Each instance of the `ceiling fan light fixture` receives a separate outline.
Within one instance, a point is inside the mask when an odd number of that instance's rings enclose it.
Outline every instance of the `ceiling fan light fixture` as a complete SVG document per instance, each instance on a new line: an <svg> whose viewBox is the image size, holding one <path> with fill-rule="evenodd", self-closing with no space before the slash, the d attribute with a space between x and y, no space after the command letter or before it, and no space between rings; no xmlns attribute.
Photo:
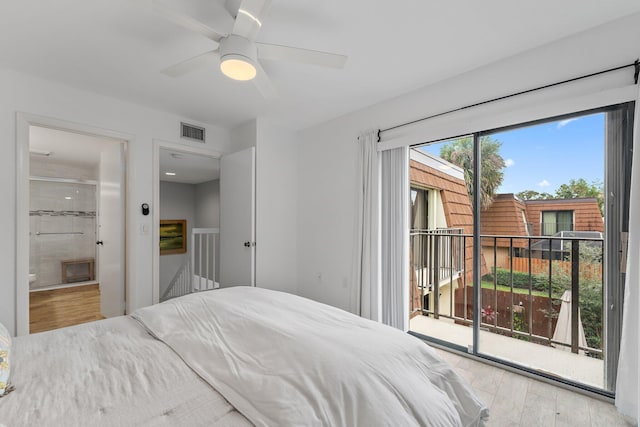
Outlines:
<svg viewBox="0 0 640 427"><path fill-rule="evenodd" d="M233 34L231 34L220 41L219 51L220 53L220 68L223 74L232 79L242 81L252 80L256 77L257 71L257 50L255 44L246 38Z"/></svg>
<svg viewBox="0 0 640 427"><path fill-rule="evenodd" d="M253 80L256 76L257 72L256 68L251 59L241 55L235 54L227 54L221 58L220 69L224 75L234 80L243 81Z"/></svg>

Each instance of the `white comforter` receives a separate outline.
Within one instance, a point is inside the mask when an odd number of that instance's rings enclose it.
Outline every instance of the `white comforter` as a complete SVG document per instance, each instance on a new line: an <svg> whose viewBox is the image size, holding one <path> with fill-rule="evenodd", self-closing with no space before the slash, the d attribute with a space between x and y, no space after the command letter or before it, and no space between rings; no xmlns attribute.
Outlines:
<svg viewBox="0 0 640 427"><path fill-rule="evenodd" d="M148 427L201 426L213 427L242 426L248 427L252 424L234 409L218 392L200 378L166 345L151 337L139 323L127 316L110 319L17 338L13 341L12 380L16 390L0 399L0 426L13 427L57 427L142 426Z"/></svg>
<svg viewBox="0 0 640 427"><path fill-rule="evenodd" d="M339 426L406 426L417 425L438 426L479 425L488 412L467 384L428 346L416 338L397 330L353 315L338 309L289 294L248 287L236 287L190 295L136 311L134 315L153 335L167 344L198 374L228 400L239 411L257 426L311 426L316 425Z"/></svg>

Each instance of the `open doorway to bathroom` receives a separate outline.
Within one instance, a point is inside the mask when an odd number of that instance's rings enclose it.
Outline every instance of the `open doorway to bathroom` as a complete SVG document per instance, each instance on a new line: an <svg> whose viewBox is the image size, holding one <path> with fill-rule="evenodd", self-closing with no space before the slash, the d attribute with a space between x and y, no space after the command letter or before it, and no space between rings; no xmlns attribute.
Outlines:
<svg viewBox="0 0 640 427"><path fill-rule="evenodd" d="M31 125L29 132L29 333L35 333L124 314L124 234L125 166L124 161L126 141L118 139L78 133L41 126Z"/></svg>
<svg viewBox="0 0 640 427"><path fill-rule="evenodd" d="M158 242L159 249L157 277L158 297L160 302L195 291L219 288L220 276L219 272L220 258L220 160L216 155L183 150L178 147L163 146L158 148L158 226L159 231Z"/></svg>

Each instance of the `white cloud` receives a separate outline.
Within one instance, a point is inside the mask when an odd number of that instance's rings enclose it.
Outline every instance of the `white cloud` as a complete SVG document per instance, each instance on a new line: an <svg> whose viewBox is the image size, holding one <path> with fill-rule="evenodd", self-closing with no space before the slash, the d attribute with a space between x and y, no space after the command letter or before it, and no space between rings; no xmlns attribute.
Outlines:
<svg viewBox="0 0 640 427"><path fill-rule="evenodd" d="M550 186L550 183L545 179L542 180L542 181L538 183L538 186L542 187L546 187Z"/></svg>
<svg viewBox="0 0 640 427"><path fill-rule="evenodd" d="M508 158L504 160L506 168L507 167L510 167L514 165L515 163L514 159Z"/></svg>
<svg viewBox="0 0 640 427"><path fill-rule="evenodd" d="M557 124L557 129L559 129L565 126L574 121L576 121L580 119L581 118L575 117L577 118L573 118L562 120Z"/></svg>

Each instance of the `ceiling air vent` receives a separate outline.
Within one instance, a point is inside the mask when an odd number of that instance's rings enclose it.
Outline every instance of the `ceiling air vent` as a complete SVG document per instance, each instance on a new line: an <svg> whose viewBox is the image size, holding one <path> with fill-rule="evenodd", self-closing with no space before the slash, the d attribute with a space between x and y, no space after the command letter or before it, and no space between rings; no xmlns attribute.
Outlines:
<svg viewBox="0 0 640 427"><path fill-rule="evenodd" d="M205 141L205 128L181 122L181 134L182 138L186 138L198 141L204 143Z"/></svg>

